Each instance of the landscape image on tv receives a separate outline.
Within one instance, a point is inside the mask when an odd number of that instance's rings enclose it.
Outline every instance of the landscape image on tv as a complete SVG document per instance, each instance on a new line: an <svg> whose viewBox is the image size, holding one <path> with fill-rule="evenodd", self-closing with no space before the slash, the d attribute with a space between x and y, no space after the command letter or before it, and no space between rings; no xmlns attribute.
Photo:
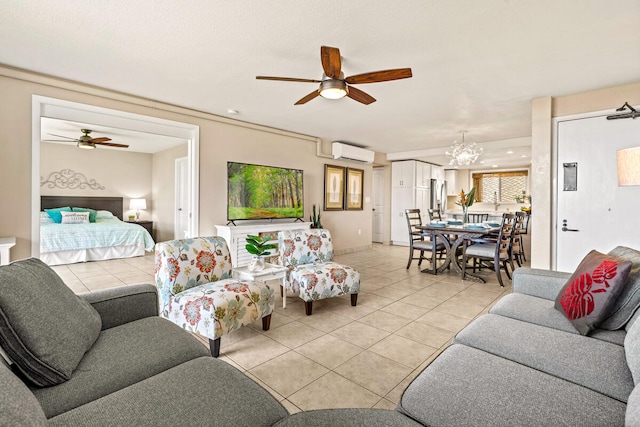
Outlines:
<svg viewBox="0 0 640 427"><path fill-rule="evenodd" d="M303 199L303 170L249 164L233 162L228 162L228 204L227 216L229 221L238 220L281 218L302 218L304 214Z"/></svg>

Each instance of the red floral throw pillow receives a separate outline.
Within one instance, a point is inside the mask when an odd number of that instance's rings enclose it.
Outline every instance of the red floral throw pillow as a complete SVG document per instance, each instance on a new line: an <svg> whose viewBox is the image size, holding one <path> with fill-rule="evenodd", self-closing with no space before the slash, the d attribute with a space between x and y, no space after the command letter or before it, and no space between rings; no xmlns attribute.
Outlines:
<svg viewBox="0 0 640 427"><path fill-rule="evenodd" d="M555 308L564 313L574 326L582 335L586 335L597 327L600 322L607 318L612 307L625 286L632 264L628 261L592 250L583 260L560 292L555 302Z"/></svg>

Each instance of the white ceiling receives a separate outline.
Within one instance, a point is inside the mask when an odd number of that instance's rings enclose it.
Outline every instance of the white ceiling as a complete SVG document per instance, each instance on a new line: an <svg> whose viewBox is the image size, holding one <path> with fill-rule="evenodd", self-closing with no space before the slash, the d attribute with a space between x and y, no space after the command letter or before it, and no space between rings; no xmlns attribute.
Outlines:
<svg viewBox="0 0 640 427"><path fill-rule="evenodd" d="M407 0L400 2L361 0L340 1L282 0L189 1L161 0L114 0L107 2L72 0L3 0L0 4L0 63L119 91L167 103L332 140L352 142L399 158L428 156L445 162L442 154L464 129L467 140L485 145L484 161L502 167L523 162L496 149L502 158L493 158L489 153L506 142L526 143L531 133L531 99L543 96L558 96L635 82L640 77L640 0L449 0ZM255 80L255 75L265 75L319 79L322 73L319 53L321 44L341 48L344 74L349 75L391 68L412 67L413 79L357 85L378 100L367 107L347 98L332 102L319 97L300 107L292 104L316 88L313 84ZM227 109L239 110L239 114L231 116Z"/></svg>
<svg viewBox="0 0 640 427"><path fill-rule="evenodd" d="M129 129L117 128L86 122L79 122L43 117L41 119L41 141L43 141L65 145L75 146L78 142L71 140L67 140L58 136L65 136L71 138L78 138L83 135L80 129L88 129L92 130L90 135L94 138L103 137L111 138L110 143L129 145L129 148L118 148L101 145L97 145L96 149L104 150L102 149L146 153L154 153L166 150L188 142L186 139L163 135L137 131Z"/></svg>

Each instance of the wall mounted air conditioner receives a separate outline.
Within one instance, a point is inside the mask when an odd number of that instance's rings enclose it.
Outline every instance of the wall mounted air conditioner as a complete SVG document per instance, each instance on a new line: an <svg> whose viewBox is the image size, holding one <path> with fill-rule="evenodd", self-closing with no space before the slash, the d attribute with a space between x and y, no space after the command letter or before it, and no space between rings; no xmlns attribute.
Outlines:
<svg viewBox="0 0 640 427"><path fill-rule="evenodd" d="M365 149L339 142L332 142L332 155L334 159L337 159L353 161L370 164L373 163L375 152L370 150Z"/></svg>

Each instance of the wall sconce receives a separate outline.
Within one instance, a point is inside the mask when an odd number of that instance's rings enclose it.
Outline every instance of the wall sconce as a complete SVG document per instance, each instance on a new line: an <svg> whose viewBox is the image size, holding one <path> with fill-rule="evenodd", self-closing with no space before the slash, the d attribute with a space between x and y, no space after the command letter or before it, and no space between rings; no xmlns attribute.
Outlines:
<svg viewBox="0 0 640 427"><path fill-rule="evenodd" d="M629 186L640 185L640 147L634 147L630 148L617 150L617 161L618 183L619 186Z"/></svg>
<svg viewBox="0 0 640 427"><path fill-rule="evenodd" d="M140 210L146 210L147 208L146 203L146 199L142 198L138 199L130 199L129 209L132 210L136 210L136 223L137 221L138 223L139 219Z"/></svg>

